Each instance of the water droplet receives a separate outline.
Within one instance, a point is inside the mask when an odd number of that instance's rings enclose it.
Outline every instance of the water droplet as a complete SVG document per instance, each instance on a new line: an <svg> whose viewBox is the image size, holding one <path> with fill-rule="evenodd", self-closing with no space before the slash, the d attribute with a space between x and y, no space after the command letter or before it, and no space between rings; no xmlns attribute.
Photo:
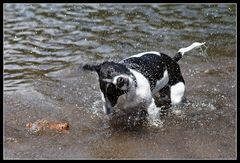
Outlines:
<svg viewBox="0 0 240 163"><path fill-rule="evenodd" d="M210 104L209 103L209 107L211 111L216 109L216 107L214 105Z"/></svg>

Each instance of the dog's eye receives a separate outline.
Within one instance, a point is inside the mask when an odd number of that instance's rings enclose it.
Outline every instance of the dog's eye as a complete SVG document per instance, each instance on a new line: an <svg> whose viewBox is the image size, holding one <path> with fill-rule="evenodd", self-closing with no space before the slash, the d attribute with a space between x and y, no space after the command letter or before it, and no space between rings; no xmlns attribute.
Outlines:
<svg viewBox="0 0 240 163"><path fill-rule="evenodd" d="M121 77L120 76L117 80L117 86L120 88L124 85L125 79Z"/></svg>

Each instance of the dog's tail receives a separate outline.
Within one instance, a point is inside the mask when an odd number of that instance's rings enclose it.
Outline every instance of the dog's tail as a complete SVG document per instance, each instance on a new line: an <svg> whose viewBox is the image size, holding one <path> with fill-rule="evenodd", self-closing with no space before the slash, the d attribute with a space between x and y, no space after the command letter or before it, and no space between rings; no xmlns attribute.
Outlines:
<svg viewBox="0 0 240 163"><path fill-rule="evenodd" d="M179 49L177 53L172 59L177 62L182 58L185 53L190 51L195 48L199 48L207 42L199 43L200 42L195 42L193 43L189 46L184 48Z"/></svg>

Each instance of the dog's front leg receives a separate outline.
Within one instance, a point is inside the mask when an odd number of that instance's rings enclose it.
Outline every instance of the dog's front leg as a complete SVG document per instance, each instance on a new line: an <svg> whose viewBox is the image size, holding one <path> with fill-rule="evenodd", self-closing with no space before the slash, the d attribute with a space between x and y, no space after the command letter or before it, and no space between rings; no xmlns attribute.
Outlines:
<svg viewBox="0 0 240 163"><path fill-rule="evenodd" d="M148 107L148 114L150 121L154 121L159 119L160 118L160 114L161 108L157 107L153 98L152 97L152 101Z"/></svg>

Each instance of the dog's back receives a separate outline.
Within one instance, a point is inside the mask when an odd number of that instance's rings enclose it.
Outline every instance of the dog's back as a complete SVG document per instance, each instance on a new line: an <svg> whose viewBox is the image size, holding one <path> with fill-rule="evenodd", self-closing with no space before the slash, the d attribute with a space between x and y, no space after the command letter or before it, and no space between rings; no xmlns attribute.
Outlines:
<svg viewBox="0 0 240 163"><path fill-rule="evenodd" d="M180 68L177 62L175 61L169 56L165 54L156 52L147 52L145 53L141 53L144 55L136 55L125 59L120 62L121 63L125 65L129 68L133 69L139 72L145 76L148 80L150 85L151 91L153 91L153 94L160 90L162 88L167 84L173 85L180 81L184 83L184 80L181 74Z"/></svg>

